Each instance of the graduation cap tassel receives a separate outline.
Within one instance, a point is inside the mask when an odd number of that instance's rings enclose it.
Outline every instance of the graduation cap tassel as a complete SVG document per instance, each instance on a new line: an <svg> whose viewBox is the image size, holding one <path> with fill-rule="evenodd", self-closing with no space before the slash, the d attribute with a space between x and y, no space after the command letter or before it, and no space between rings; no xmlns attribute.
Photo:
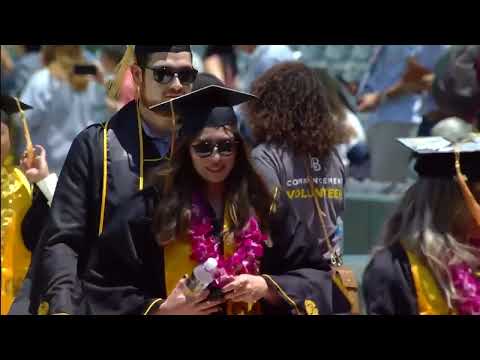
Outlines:
<svg viewBox="0 0 480 360"><path fill-rule="evenodd" d="M168 171L172 171L172 165L171 160L172 160L175 148L176 128L176 121L174 108L173 103L170 102L170 107L172 119L172 128L173 126L171 137L170 156L165 158L169 161L169 164ZM169 176L167 176L165 180L163 188L163 192L165 195L170 193L173 185L173 177Z"/></svg>
<svg viewBox="0 0 480 360"><path fill-rule="evenodd" d="M139 157L140 155L139 164L139 190L142 191L144 187L144 151L143 136L143 132L142 121L141 121L139 104L140 100L138 99L136 100L137 122L138 135L139 143Z"/></svg>
<svg viewBox="0 0 480 360"><path fill-rule="evenodd" d="M17 97L13 98L15 99L22 121L23 125L26 144L27 158L26 157L27 166L31 168L34 158L34 151L32 142L27 121L26 116L19 101Z"/></svg>
<svg viewBox="0 0 480 360"><path fill-rule="evenodd" d="M107 85L108 92L108 96L114 99L118 98L120 90L125 78L125 75L129 67L134 63L135 57L135 50L134 45L127 45L127 48L123 57L119 64L117 66L115 70L116 75L114 80Z"/></svg>
<svg viewBox="0 0 480 360"><path fill-rule="evenodd" d="M170 106L172 117L172 124L173 128L172 132L171 141L170 160L172 159L174 152L175 147L176 129L176 119L174 109L173 102L170 102Z"/></svg>
<svg viewBox="0 0 480 360"><path fill-rule="evenodd" d="M457 176L458 182L468 208L477 226L480 227L480 206L471 192L466 182L466 177L462 174L460 164L460 153L458 148L456 145L455 150L455 165Z"/></svg>

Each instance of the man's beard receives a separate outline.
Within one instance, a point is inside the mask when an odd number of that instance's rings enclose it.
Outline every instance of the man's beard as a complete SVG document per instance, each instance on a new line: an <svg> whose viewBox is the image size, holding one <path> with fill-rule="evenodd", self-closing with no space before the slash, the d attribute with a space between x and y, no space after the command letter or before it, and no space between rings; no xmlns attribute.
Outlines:
<svg viewBox="0 0 480 360"><path fill-rule="evenodd" d="M157 104L157 102L151 101L150 102L145 94L145 90L144 89L140 89L139 97L140 103L140 105L147 109L148 109L152 106Z"/></svg>
<svg viewBox="0 0 480 360"><path fill-rule="evenodd" d="M164 113L160 113L157 111L153 111L149 109L152 105L156 105L160 102L152 102L147 100L144 93L140 91L139 98L139 115L146 121L151 124L154 123L157 130L164 131L169 131L173 128L173 123L172 114L168 111Z"/></svg>

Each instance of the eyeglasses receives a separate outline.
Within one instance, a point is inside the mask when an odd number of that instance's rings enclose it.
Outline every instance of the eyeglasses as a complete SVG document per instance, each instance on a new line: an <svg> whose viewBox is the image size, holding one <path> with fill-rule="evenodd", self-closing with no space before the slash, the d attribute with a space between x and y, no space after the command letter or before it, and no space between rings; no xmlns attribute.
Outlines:
<svg viewBox="0 0 480 360"><path fill-rule="evenodd" d="M210 157L216 150L220 156L225 157L232 155L237 145L238 141L230 139L226 140L221 140L217 142L213 142L208 140L201 141L201 142L192 146L192 147L197 155L202 158Z"/></svg>
<svg viewBox="0 0 480 360"><path fill-rule="evenodd" d="M198 72L196 69L188 67L184 68L177 69L165 66L158 67L144 67L153 71L154 80L161 84L167 84L171 82L175 76L177 77L182 84L192 84L196 79Z"/></svg>

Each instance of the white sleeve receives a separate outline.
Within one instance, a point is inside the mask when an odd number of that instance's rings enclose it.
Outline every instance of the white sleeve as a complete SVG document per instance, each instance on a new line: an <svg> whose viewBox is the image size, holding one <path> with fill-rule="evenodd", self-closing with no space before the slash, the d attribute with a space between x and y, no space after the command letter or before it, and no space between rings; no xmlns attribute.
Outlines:
<svg viewBox="0 0 480 360"><path fill-rule="evenodd" d="M363 126L358 116L347 108L345 108L346 116L346 120L347 124L351 126L355 131L356 135L352 141L353 145L359 142L363 142L366 141L366 134Z"/></svg>
<svg viewBox="0 0 480 360"><path fill-rule="evenodd" d="M51 206L51 204L56 187L58 179L57 175L54 173L52 173L45 178L37 182L36 184L42 192L46 198L49 206Z"/></svg>

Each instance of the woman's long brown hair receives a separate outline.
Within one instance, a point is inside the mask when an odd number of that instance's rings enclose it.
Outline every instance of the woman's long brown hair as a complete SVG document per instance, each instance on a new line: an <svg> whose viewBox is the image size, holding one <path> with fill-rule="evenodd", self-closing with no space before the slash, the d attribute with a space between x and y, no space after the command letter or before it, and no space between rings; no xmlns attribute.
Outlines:
<svg viewBox="0 0 480 360"><path fill-rule="evenodd" d="M204 180L199 176L193 166L189 148L196 136L189 136L181 139L178 145L169 168L157 171L150 181L160 187L159 200L153 217L153 229L158 243L163 246L178 238L182 238L187 235L191 217L191 205L192 193L203 189ZM253 210L259 221L262 231L268 232L268 220L270 207L272 203L272 197L262 178L256 172L249 158L249 152L245 143L238 133L234 131L235 138L238 142L235 164L226 180L225 195L225 203L229 205L226 210L232 225L231 231L236 232L244 228Z"/></svg>

